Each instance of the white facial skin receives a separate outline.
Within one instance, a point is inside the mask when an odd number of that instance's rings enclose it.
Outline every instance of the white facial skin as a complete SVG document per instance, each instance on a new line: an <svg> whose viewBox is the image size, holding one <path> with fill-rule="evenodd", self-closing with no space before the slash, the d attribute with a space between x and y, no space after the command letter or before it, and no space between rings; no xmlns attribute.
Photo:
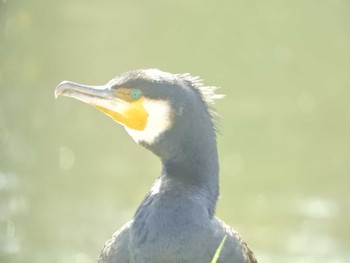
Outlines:
<svg viewBox="0 0 350 263"><path fill-rule="evenodd" d="M147 124L144 130L136 130L125 127L126 130L129 134L137 143L144 142L150 145L153 144L160 134L171 128L171 107L169 102L164 100L153 100L145 98L142 103L143 106L148 113L148 117Z"/></svg>

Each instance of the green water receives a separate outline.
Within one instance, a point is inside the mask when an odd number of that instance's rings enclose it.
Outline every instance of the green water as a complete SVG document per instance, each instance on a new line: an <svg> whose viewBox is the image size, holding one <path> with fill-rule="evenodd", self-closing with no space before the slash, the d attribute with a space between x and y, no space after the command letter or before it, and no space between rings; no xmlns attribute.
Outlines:
<svg viewBox="0 0 350 263"><path fill-rule="evenodd" d="M251 246L260 262L350 263L350 98L350 2L346 0L296 1L84 1L11 1L1 0L0 6L0 262L66 262L87 263L94 262L106 239L129 219L159 173L160 165L156 157L134 143L122 128L93 108L68 98L53 99L54 88L62 79L89 84L103 84L120 72L133 69L153 67L172 72L189 72L204 78L206 84L221 86L226 98L217 102L217 109L223 118L218 125L221 132L218 136L221 171L221 197L217 210L218 215L237 230Z"/></svg>

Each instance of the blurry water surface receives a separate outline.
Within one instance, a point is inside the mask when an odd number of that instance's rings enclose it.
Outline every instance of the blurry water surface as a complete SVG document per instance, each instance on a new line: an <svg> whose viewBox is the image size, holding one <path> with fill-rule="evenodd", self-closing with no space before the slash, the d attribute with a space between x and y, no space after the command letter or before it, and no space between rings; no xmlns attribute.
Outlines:
<svg viewBox="0 0 350 263"><path fill-rule="evenodd" d="M313 1L118 1L11 1L1 0L0 5L0 262L66 262L87 263L94 262L106 239L130 218L161 169L157 158L133 142L121 127L91 107L67 98L54 99L53 92L56 85L64 79L90 84L102 84L123 71L139 68L155 67L172 72L189 72L204 78L206 84L221 86L226 98L217 102L218 111L223 118L218 125L220 132L218 138L221 169L221 198L216 213L236 229L252 247L260 262L350 263L350 105L350 2L345 0Z"/></svg>

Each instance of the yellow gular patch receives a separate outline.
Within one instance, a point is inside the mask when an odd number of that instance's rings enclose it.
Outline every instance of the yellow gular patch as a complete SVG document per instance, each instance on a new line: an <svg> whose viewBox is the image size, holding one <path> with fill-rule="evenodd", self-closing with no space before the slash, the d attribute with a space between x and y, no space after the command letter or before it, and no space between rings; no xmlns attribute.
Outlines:
<svg viewBox="0 0 350 263"><path fill-rule="evenodd" d="M121 123L122 124L131 129L138 130L140 131L145 129L147 122L148 118L148 114L144 107L143 108L142 102L144 98L143 97L136 101L130 102L129 107L124 110L121 112L116 112L112 110L102 107L103 106L94 105L95 107L109 116L117 122Z"/></svg>

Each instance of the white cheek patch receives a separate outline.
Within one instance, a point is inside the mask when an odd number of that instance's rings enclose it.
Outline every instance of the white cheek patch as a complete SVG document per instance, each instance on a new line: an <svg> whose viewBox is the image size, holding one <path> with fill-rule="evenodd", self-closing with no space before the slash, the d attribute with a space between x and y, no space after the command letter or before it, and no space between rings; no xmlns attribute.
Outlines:
<svg viewBox="0 0 350 263"><path fill-rule="evenodd" d="M142 103L143 106L148 113L148 117L147 124L144 130L136 130L125 127L126 130L129 134L137 143L144 142L150 145L154 143L159 136L167 130L171 128L172 121L171 114L171 107L169 102L164 100L153 100L145 98Z"/></svg>

